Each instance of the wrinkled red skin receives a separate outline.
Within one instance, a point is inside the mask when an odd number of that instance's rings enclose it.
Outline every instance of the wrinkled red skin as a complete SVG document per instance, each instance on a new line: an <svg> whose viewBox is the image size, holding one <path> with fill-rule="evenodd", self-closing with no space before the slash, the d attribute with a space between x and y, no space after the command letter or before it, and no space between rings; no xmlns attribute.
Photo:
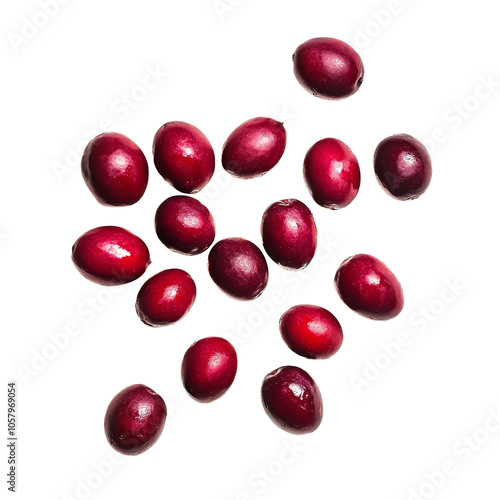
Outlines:
<svg viewBox="0 0 500 500"><path fill-rule="evenodd" d="M212 402L224 395L233 383L237 370L237 355L233 345L223 338L209 337L195 342L186 352L182 362L181 373L183 384L186 390L196 401L204 403Z"/></svg>
<svg viewBox="0 0 500 500"><path fill-rule="evenodd" d="M243 300L252 300L260 296L267 285L268 279L268 267L264 256L258 247L251 242L242 238L227 238L216 243L210 251L208 261L208 268L210 276L223 292L236 299Z"/></svg>
<svg viewBox="0 0 500 500"><path fill-rule="evenodd" d="M142 198L148 183L148 166L146 158L140 148L131 140L122 134L110 132L102 134L90 141L83 154L81 165L82 175L87 186L99 203L109 206L126 206L134 204Z"/></svg>
<svg viewBox="0 0 500 500"><path fill-rule="evenodd" d="M208 249L215 239L215 226L213 218L207 207L194 198L188 196L180 195L168 198L158 207L155 218L155 227L157 235L164 245L176 252L187 255L196 255L201 253Z"/></svg>
<svg viewBox="0 0 500 500"><path fill-rule="evenodd" d="M317 142L310 148L305 157L303 171L305 182L313 198L320 206L335 210L343 208L350 204L358 193L360 185L360 171L358 162L355 156L347 145L338 139L327 138Z"/></svg>
<svg viewBox="0 0 500 500"><path fill-rule="evenodd" d="M181 121L173 121L163 125L155 135L153 146L154 163L160 175L176 189L180 192L190 194L198 192L210 181L215 169L215 158L212 146L205 135L198 129L192 125Z"/></svg>
<svg viewBox="0 0 500 500"><path fill-rule="evenodd" d="M196 286L190 275L185 271L178 269L170 269L161 272L148 279L141 288L138 294L136 302L136 311L141 320L146 324L153 327L167 326L178 321L186 315L194 303L196 296Z"/></svg>
<svg viewBox="0 0 500 500"><path fill-rule="evenodd" d="M274 203L267 208L262 218L261 231L264 247L271 259L286 269L295 270L302 269L308 265L315 255L317 244L317 228L312 214L306 205L296 199L287 199Z"/></svg>
<svg viewBox="0 0 500 500"><path fill-rule="evenodd" d="M343 340L343 332L340 324L334 315L327 310L321 307L312 305L298 305L291 308L281 316L279 325L281 336L290 349L299 355L311 359L326 359L334 355L341 347Z"/></svg>
<svg viewBox="0 0 500 500"><path fill-rule="evenodd" d="M300 368L292 366L284 366L273 371L264 378L261 390L262 403L269 418L279 427L292 434L304 434L312 432L318 428L323 418L323 408L322 397L318 387L315 382L308 373Z"/></svg>
<svg viewBox="0 0 500 500"><path fill-rule="evenodd" d="M397 316L404 307L404 297L401 285L395 276L383 262L372 256L364 254L358 254L347 259L340 265L335 277L335 286L341 298L347 306L364 317L376 320L388 320Z"/></svg>
<svg viewBox="0 0 500 500"><path fill-rule="evenodd" d="M430 156L424 145L412 136L405 134L397 134L383 140L376 149L374 157L374 166L376 175L380 184L387 193L398 200L408 200L415 199L425 192L430 183L432 175L432 164Z"/></svg>
<svg viewBox="0 0 500 500"><path fill-rule="evenodd" d="M112 226L103 226L88 231L78 238L72 249L72 258L73 262L81 274L91 281L102 285L113 286L128 283L135 280L141 276L151 262L149 251L145 243L138 237L132 233L120 227Z"/></svg>
<svg viewBox="0 0 500 500"><path fill-rule="evenodd" d="M283 124L272 119L263 117L259 117L248 120L235 129L230 135L223 146L222 162L223 168L234 176L247 179L258 177L272 169L280 161L286 146L286 132Z"/></svg>
<svg viewBox="0 0 500 500"><path fill-rule="evenodd" d="M107 409L104 422L105 434L109 443L116 451L126 455L137 455L146 451L154 445L159 438L163 430L167 414L167 410L164 400L153 390L142 384L136 384L125 388L113 398Z"/></svg>
<svg viewBox="0 0 500 500"><path fill-rule="evenodd" d="M358 53L350 46L344 42L333 38L321 37L308 40L297 48L293 56L294 74L301 85L314 96L330 100L336 100L345 98L357 92L363 81L364 75L364 66Z"/></svg>

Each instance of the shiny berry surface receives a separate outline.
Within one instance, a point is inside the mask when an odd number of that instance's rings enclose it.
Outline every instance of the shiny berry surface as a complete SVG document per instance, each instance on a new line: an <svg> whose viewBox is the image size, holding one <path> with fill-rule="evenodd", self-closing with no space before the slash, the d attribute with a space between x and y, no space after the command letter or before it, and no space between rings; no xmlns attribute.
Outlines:
<svg viewBox="0 0 500 500"><path fill-rule="evenodd" d="M208 270L213 281L227 294L234 298L242 300L252 300L261 295L267 285L268 279L268 267L264 256L261 251L254 243L242 238L227 238L216 243L210 251L208 261Z"/></svg>
<svg viewBox="0 0 500 500"><path fill-rule="evenodd" d="M327 138L319 141L310 148L305 157L303 170L304 178L309 191L316 202L321 206L334 210L344 208L352 202L358 193L360 185L360 171L358 161L349 147L341 141L333 138Z"/></svg>
<svg viewBox="0 0 500 500"><path fill-rule="evenodd" d="M422 143L410 135L404 134L399 134L384 139L377 147L374 157L374 166L377 179L385 191L394 198L401 200L407 200L416 199L425 192L430 183L432 175L432 163L428 151Z"/></svg>
<svg viewBox="0 0 500 500"><path fill-rule="evenodd" d="M273 261L287 269L296 270L306 267L314 257L317 245L317 228L312 214L306 205L296 199L287 199L274 203L267 208L263 216L261 224L261 232L264 248Z"/></svg>
<svg viewBox="0 0 500 500"><path fill-rule="evenodd" d="M155 218L155 226L156 232L159 238L165 246L174 251L187 255L196 255L205 251L213 242L215 238L215 226L213 218L207 207L194 198L188 196L180 195L168 198L161 204L157 210Z"/></svg>
<svg viewBox="0 0 500 500"><path fill-rule="evenodd" d="M156 133L153 144L154 163L160 175L176 189L183 193L190 194L198 192L210 181L215 169L215 158L212 146L205 135L197 128L189 123L178 121L165 123Z"/></svg>
<svg viewBox="0 0 500 500"><path fill-rule="evenodd" d="M121 134L110 132L99 135L88 144L83 154L81 165L82 174L87 186L99 203L111 206L125 206L134 204L142 198L148 183L148 166L147 161L142 151L132 140Z"/></svg>
<svg viewBox="0 0 500 500"><path fill-rule="evenodd" d="M136 302L136 311L141 320L146 324L153 327L157 327L169 325L177 322L186 315L194 303L196 296L196 286L190 275L185 271L178 269L169 269L161 272L148 279L141 288L138 294Z"/></svg>
<svg viewBox="0 0 500 500"><path fill-rule="evenodd" d="M197 401L205 403L213 401L224 395L232 384L236 375L237 367L237 355L233 345L223 338L213 337L208 337L195 342L186 352L182 362L181 375L183 384L188 393Z"/></svg>
<svg viewBox="0 0 500 500"><path fill-rule="evenodd" d="M146 451L154 445L159 438L163 430L167 414L167 410L164 400L153 390L143 384L137 384L125 388L114 397L107 408L104 421L105 435L110 445L117 451L126 455L137 455Z"/></svg>
<svg viewBox="0 0 500 500"><path fill-rule="evenodd" d="M72 259L75 265L82 275L91 281L103 285L119 285L133 281L141 276L151 262L148 248L140 238L123 228L115 226L104 226L87 231L74 244L72 250Z"/></svg>
<svg viewBox="0 0 500 500"><path fill-rule="evenodd" d="M268 416L277 426L290 433L297 434L305 434L315 431L321 423L323 416L323 406L321 393L316 383L308 373L300 368L292 366L284 366L273 371L264 378L261 390L261 397L264 408Z"/></svg>
<svg viewBox="0 0 500 500"><path fill-rule="evenodd" d="M284 341L292 351L304 357L312 359L325 359L330 357L336 353L341 347L343 340L343 332L340 324L334 315L327 310L321 307L313 305L298 305L291 308L282 315L279 325L280 332Z"/></svg>
<svg viewBox="0 0 500 500"><path fill-rule="evenodd" d="M341 298L348 307L365 317L376 320L388 320L397 316L404 307L404 297L401 285L395 276L385 264L373 256L365 254L358 254L347 259L340 265L335 277L335 286Z"/></svg>
<svg viewBox="0 0 500 500"><path fill-rule="evenodd" d="M283 124L270 118L258 117L244 122L231 133L223 147L222 164L225 170L235 176L248 179L260 176L272 169L280 160L284 152L286 144L286 132Z"/></svg>
<svg viewBox="0 0 500 500"><path fill-rule="evenodd" d="M360 56L351 46L340 40L326 37L321 37L307 40L297 48L293 56L293 62L294 74L301 85L313 95L324 99L335 100L342 99L352 95L360 88L364 77L364 67Z"/></svg>

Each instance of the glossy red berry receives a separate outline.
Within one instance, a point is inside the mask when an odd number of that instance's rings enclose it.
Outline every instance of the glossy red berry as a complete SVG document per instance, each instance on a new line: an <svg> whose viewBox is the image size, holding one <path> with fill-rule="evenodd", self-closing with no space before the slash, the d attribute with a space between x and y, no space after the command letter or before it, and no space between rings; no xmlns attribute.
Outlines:
<svg viewBox="0 0 500 500"><path fill-rule="evenodd" d="M211 145L206 136L198 129L192 125L181 121L174 121L164 124L156 133L153 144L154 163L160 175L176 189L180 192L190 194L198 192L210 181L215 169L215 156Z"/></svg>
<svg viewBox="0 0 500 500"><path fill-rule="evenodd" d="M292 366L284 366L268 374L264 379L261 390L262 403L267 414L274 423L285 431L295 434L303 434L312 432L318 428L323 418L323 406L321 394L315 382L307 372L300 368Z"/></svg>
<svg viewBox="0 0 500 500"><path fill-rule="evenodd" d="M258 247L250 241L240 238L227 238L216 243L209 252L208 267L209 273L213 281L227 294L234 298L242 300L251 300L257 298L264 290L268 281L268 267L264 256Z"/></svg>
<svg viewBox="0 0 500 500"><path fill-rule="evenodd" d="M314 257L317 245L317 228L312 214L306 205L296 199L287 199L274 203L267 208L262 218L261 229L264 248L273 261L288 269L297 270L306 267Z"/></svg>
<svg viewBox="0 0 500 500"><path fill-rule="evenodd" d="M223 149L222 160L223 168L234 176L248 179L260 176L272 169L280 160L284 152L286 144L286 132L283 124L270 118L260 117L248 120L235 129L227 139Z"/></svg>
<svg viewBox="0 0 500 500"><path fill-rule="evenodd" d="M103 285L118 285L130 282L140 277L151 262L148 248L142 240L132 233L120 227L112 226L104 226L87 231L74 244L72 250L72 259L75 265L82 275L91 281Z"/></svg>
<svg viewBox="0 0 500 500"><path fill-rule="evenodd" d="M293 57L294 73L300 84L313 95L321 98L333 100L345 98L355 93L362 84L364 76L364 67L359 55L351 46L340 40L324 37L310 39L297 48Z"/></svg>
<svg viewBox="0 0 500 500"><path fill-rule="evenodd" d="M196 297L196 286L190 275L185 271L178 269L170 269L161 272L148 279L141 288L138 294L136 302L136 311L141 320L146 324L153 327L157 327L169 325L178 321L185 316L192 306Z"/></svg>
<svg viewBox="0 0 500 500"><path fill-rule="evenodd" d="M321 307L313 305L298 305L291 308L281 316L279 326L281 335L288 347L296 353L307 358L314 359L325 359L330 357L336 353L341 347L343 340L343 334L341 326L335 316L327 310Z"/></svg>
<svg viewBox="0 0 500 500"><path fill-rule="evenodd" d="M347 259L340 265L335 277L336 288L341 298L347 306L361 315L374 320L388 320L397 316L401 311L404 305L404 297L401 285L395 276L385 264L375 257L364 254L358 254Z"/></svg>
<svg viewBox="0 0 500 500"><path fill-rule="evenodd" d="M321 206L331 209L340 209L350 204L358 193L360 185L360 171L357 159L348 146L338 139L327 138L317 142L310 148L305 157L303 171L305 182L314 200Z"/></svg>
<svg viewBox="0 0 500 500"><path fill-rule="evenodd" d="M377 179L386 192L396 199L403 200L415 199L425 192L430 183L432 175L432 168L431 159L427 150L424 145L412 136L405 134L399 134L384 139L377 147L374 157L374 166Z"/></svg>
<svg viewBox="0 0 500 500"><path fill-rule="evenodd" d="M148 166L146 158L140 148L129 138L119 133L110 132L99 135L88 144L83 154L81 165L82 174L86 184L96 199L103 205L116 206L125 206L134 204L142 198L148 183Z"/></svg>
<svg viewBox="0 0 500 500"><path fill-rule="evenodd" d="M125 388L113 398L107 409L104 422L105 434L108 441L115 450L126 455L137 455L146 451L156 443L163 430L167 414L167 410L164 400L153 390L143 384L137 384Z"/></svg>
<svg viewBox="0 0 500 500"><path fill-rule="evenodd" d="M214 401L225 394L234 381L237 369L237 355L233 345L223 338L209 337L195 342L186 352L182 362L181 373L183 384L188 393L196 400L203 403Z"/></svg>
<svg viewBox="0 0 500 500"><path fill-rule="evenodd" d="M161 204L157 210L155 218L155 226L157 234L162 243L172 250L187 255L196 255L202 253L213 243L215 236L215 226L213 218L207 207L194 198L188 196L181 195L168 198Z"/></svg>

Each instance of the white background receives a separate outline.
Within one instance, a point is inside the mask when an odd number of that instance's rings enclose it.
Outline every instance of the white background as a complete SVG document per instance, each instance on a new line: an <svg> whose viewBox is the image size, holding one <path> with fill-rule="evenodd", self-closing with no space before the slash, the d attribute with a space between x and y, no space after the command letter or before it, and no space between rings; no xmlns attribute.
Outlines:
<svg viewBox="0 0 500 500"><path fill-rule="evenodd" d="M499 412L498 261L499 117L498 16L490 0L461 3L450 0L267 1L263 0L181 1L74 0L61 4L46 24L38 1L5 2L1 18L3 75L1 86L2 134L0 257L4 380L18 380L19 499L200 498L214 500L332 498L386 500L499 498L500 432L489 415ZM311 207L323 242L313 263L303 271L289 274L269 260L270 283L259 301L235 302L217 289L206 272L207 253L192 258L165 249L154 233L153 220L157 205L176 192L155 172L150 147L157 128L170 120L184 120L198 126L212 142L218 161L213 181L197 197L210 207L217 225L217 239L239 235L261 245L259 230L262 213L271 202L293 196ZM75 153L105 124L137 141L150 163L150 182L144 198L135 206L117 209L99 206L84 184ZM153 262L141 280L109 291L82 278L69 259L72 244L85 230L108 224L123 225L148 243ZM145 383L166 398L169 413L162 437L150 451L96 472L95 465L114 458L103 432L103 419L108 402L121 389L133 383ZM303 90L293 76L291 57L297 45L315 36L335 36L357 47L365 63L366 78L358 94L339 102L320 101ZM334 272L344 258L364 251L382 259L400 279L407 299L401 316L389 322L374 322L356 315L341 302L333 287ZM262 410L259 385L268 372L288 363L308 370L323 391L324 421L314 434L295 438L274 426ZM315 205L302 180L302 160L309 146L327 136L345 141L357 155L362 171L361 190L351 206L335 213ZM386 195L376 182L372 165L373 150L381 139L399 131L412 134L429 145L435 170L430 189L417 201L399 202ZM229 133L242 122L258 115L285 120L289 144L280 164L263 178L247 181L229 178L220 165L221 146ZM210 334L231 338L239 354L239 370L232 388L221 400L204 406L189 398L179 376L181 357L192 342ZM278 335L278 319L286 309L298 303L314 303L332 310L343 326L346 341L337 355L326 361L310 361L291 353ZM172 266L191 272L199 291L192 311L175 326L153 330L139 322L134 309L136 293L147 277ZM52 339L70 325L80 333L55 352ZM440 488L425 483L445 462L454 473L433 475ZM160 71L159 82L140 88L149 70ZM409 340L403 348L393 345L402 336ZM392 348L394 360L385 355L384 345ZM487 92L484 79L498 82ZM6 472L6 447L0 460ZM44 27L26 27L31 19ZM126 106L123 95L133 96Z"/></svg>

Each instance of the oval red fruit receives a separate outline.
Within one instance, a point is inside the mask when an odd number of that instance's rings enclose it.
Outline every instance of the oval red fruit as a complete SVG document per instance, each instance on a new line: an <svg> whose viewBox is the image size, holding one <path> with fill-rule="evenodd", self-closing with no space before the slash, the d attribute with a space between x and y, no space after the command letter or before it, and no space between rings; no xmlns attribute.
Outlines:
<svg viewBox="0 0 500 500"><path fill-rule="evenodd" d="M72 259L75 265L82 275L91 281L103 285L118 285L130 282L140 277L151 262L148 248L142 240L132 233L120 227L112 226L104 226L87 231L74 244L72 250Z"/></svg>

